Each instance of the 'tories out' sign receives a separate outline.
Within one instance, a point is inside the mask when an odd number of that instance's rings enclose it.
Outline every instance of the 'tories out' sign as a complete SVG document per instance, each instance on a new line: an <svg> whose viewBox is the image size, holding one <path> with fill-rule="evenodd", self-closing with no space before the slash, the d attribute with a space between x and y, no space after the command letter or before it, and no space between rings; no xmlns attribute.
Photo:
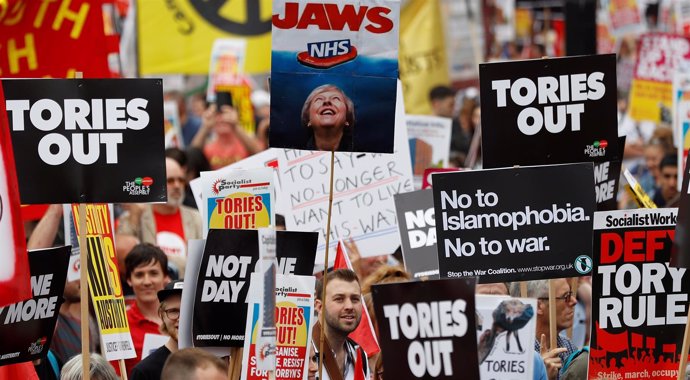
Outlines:
<svg viewBox="0 0 690 380"><path fill-rule="evenodd" d="M482 143L484 167L491 168L518 165L536 165L591 161L610 161L619 157L617 134L616 81L616 63L614 55L602 55L486 64L480 65L482 120Z"/></svg>
<svg viewBox="0 0 690 380"><path fill-rule="evenodd" d="M22 203L145 202L164 201L166 192L164 154L162 84L160 80L148 79L131 80L3 80L2 84L5 94L5 102L16 159L21 199Z"/></svg>

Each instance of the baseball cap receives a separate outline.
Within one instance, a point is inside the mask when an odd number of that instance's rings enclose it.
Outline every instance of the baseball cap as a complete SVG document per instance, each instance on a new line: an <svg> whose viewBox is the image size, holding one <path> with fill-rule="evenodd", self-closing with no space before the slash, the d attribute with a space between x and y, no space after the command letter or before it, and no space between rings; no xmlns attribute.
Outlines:
<svg viewBox="0 0 690 380"><path fill-rule="evenodd" d="M177 294L181 295L183 288L183 280L176 280L167 284L164 289L158 291L157 295L160 302L164 302L168 297L172 295Z"/></svg>

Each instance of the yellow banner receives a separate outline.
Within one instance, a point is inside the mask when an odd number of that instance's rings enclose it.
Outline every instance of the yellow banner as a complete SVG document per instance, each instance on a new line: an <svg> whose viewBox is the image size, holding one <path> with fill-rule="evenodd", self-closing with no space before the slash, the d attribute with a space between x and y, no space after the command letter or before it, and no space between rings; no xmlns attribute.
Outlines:
<svg viewBox="0 0 690 380"><path fill-rule="evenodd" d="M137 0L137 9L139 65L140 75L159 74L208 74L211 50L214 40L218 38L245 38L247 42L245 72L252 74L268 72L270 68L272 0L237 0L221 2L213 2L198 0Z"/></svg>
<svg viewBox="0 0 690 380"><path fill-rule="evenodd" d="M430 102L428 97L431 89L439 85L450 85L446 49L444 38L443 21L441 17L439 0L412 0L401 10L400 23L400 39L399 62L400 77L402 82L406 114L431 114Z"/></svg>
<svg viewBox="0 0 690 380"><path fill-rule="evenodd" d="M661 121L662 108L666 108L670 113L673 108L673 87L672 83L664 83L653 81L637 79L633 79L631 87L630 100L630 115L634 120L641 121L651 121L657 123Z"/></svg>

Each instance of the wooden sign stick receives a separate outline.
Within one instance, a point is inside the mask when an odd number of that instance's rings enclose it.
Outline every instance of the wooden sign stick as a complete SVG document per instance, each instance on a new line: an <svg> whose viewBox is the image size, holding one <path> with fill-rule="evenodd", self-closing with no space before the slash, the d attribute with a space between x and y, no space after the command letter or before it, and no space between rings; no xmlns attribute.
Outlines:
<svg viewBox="0 0 690 380"><path fill-rule="evenodd" d="M323 379L322 373L323 367L323 353L324 341L326 333L325 324L326 296L326 288L327 284L326 277L328 268L329 258L330 230L333 199L334 167L335 152L331 151L330 175L329 188L329 198L327 219L326 240L324 264L323 274L322 278L323 284L321 298L322 303L321 312L319 316L321 330L319 346L319 355L318 378Z"/></svg>
<svg viewBox="0 0 690 380"><path fill-rule="evenodd" d="M685 380L686 374L687 361L690 342L690 312L686 321L685 331L682 346L679 363L678 380Z"/></svg>
<svg viewBox="0 0 690 380"><path fill-rule="evenodd" d="M550 337L549 342L550 345L549 350L557 348L557 341L556 308L556 300L554 280L550 279L549 282L549 333Z"/></svg>

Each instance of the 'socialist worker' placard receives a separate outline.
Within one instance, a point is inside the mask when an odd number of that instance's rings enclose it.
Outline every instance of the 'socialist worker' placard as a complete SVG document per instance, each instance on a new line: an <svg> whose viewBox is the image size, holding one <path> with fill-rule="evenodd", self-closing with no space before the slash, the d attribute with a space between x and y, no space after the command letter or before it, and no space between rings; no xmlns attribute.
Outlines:
<svg viewBox="0 0 690 380"><path fill-rule="evenodd" d="M499 282L580 276L590 274L592 265L592 218L595 208L594 179L592 162L560 165L433 174L434 204L438 242L439 271L441 277L480 277L480 282Z"/></svg>
<svg viewBox="0 0 690 380"><path fill-rule="evenodd" d="M380 334L381 351L385 363L394 363L385 365L386 378L399 380L416 379L449 379L480 380L479 371L475 317L475 279L460 279L375 285L371 288Z"/></svg>
<svg viewBox="0 0 690 380"><path fill-rule="evenodd" d="M482 124L482 151L484 168L507 167L517 165L536 165L591 161L611 161L619 158L617 125L616 55L605 55L480 64L480 75Z"/></svg>
<svg viewBox="0 0 690 380"><path fill-rule="evenodd" d="M68 80L34 79L30 80L2 80L15 157L21 198L23 204L50 203L132 202L161 202L166 200L166 183L164 151L162 81L153 79L85 80L80 79Z"/></svg>
<svg viewBox="0 0 690 380"><path fill-rule="evenodd" d="M682 353L682 343L688 309L688 295L690 284L685 268L675 268L669 265L677 211L673 209L639 209L595 213L594 221L594 246L597 253L593 276L593 294L598 295L592 305L592 336L590 352L589 379L650 379L669 380L678 378L678 358Z"/></svg>

